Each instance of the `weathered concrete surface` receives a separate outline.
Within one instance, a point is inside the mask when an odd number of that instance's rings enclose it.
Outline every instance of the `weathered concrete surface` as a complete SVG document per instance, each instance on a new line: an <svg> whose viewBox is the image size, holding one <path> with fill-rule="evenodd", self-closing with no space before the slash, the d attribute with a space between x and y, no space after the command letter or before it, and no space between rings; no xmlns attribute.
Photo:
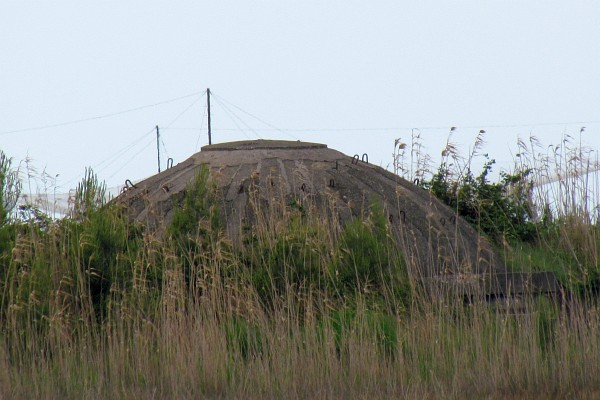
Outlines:
<svg viewBox="0 0 600 400"><path fill-rule="evenodd" d="M561 300L564 292L554 274L550 272L514 272L499 272L488 274L483 274L432 276L425 279L426 286L434 296L457 295L463 298L466 303L470 303L484 300L489 303L502 303L509 299L513 301L517 298L526 300L542 295Z"/></svg>
<svg viewBox="0 0 600 400"><path fill-rule="evenodd" d="M132 217L154 229L159 229L172 219L173 205L182 197L187 184L191 182L202 164L208 165L221 197L220 208L227 227L226 232L234 241L239 240L244 225L252 225L256 219L256 209L267 210L294 202L305 205L321 214L324 220L346 222L351 218L365 213L374 202L382 204L407 262L425 276L456 274L473 274L503 272L505 268L495 256L487 242L467 223L425 190L379 167L349 156L320 144L301 142L257 140L217 144L205 147L185 161L137 184L115 200L128 206Z"/></svg>

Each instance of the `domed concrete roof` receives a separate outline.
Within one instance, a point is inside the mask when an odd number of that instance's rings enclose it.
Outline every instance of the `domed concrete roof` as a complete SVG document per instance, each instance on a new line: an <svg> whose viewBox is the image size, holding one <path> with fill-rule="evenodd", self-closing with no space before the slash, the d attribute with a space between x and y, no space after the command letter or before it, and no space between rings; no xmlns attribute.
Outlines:
<svg viewBox="0 0 600 400"><path fill-rule="evenodd" d="M374 202L382 205L402 252L410 264L419 266L424 276L463 273L502 272L504 268L494 255L488 243L469 225L427 191L377 166L368 163L368 155L348 156L323 144L288 141L256 140L207 145L187 160L137 184L115 200L128 205L131 217L158 230L172 219L173 206L183 195L187 185L192 182L201 165L207 165L220 195L220 210L226 225L226 232L234 242L239 241L243 225L252 224L256 219L257 204L263 212L274 208L274 204L307 204L323 216L324 220L336 220L343 224L352 218L365 214Z"/></svg>

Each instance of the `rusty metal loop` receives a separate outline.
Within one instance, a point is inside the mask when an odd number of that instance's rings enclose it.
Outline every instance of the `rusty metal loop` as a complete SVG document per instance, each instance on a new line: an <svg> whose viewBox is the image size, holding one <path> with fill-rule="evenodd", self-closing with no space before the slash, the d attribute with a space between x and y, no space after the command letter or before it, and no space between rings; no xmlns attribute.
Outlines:
<svg viewBox="0 0 600 400"><path fill-rule="evenodd" d="M364 153L361 158L362 162L364 162L368 164L369 162L368 154L366 153Z"/></svg>
<svg viewBox="0 0 600 400"><path fill-rule="evenodd" d="M303 183L300 188L304 193L306 190L306 185L307 184Z"/></svg>
<svg viewBox="0 0 600 400"><path fill-rule="evenodd" d="M356 153L353 157L352 162L352 164L356 164L354 165L358 164L359 159L359 155L357 154Z"/></svg>
<svg viewBox="0 0 600 400"><path fill-rule="evenodd" d="M420 180L417 178L416 177L413 181L413 183L417 186L421 185L420 184Z"/></svg>
<svg viewBox="0 0 600 400"><path fill-rule="evenodd" d="M126 179L125 183L125 187L128 189L133 188L137 188L137 186L133 184L131 180L130 179Z"/></svg>
<svg viewBox="0 0 600 400"><path fill-rule="evenodd" d="M406 221L406 215L405 211L401 210L399 213L399 214L401 217L402 224L403 223L407 222Z"/></svg>
<svg viewBox="0 0 600 400"><path fill-rule="evenodd" d="M329 187L333 188L335 187L335 183L334 179L330 179L329 182Z"/></svg>
<svg viewBox="0 0 600 400"><path fill-rule="evenodd" d="M168 158L167 160L167 164L166 168L168 169L173 167L173 158Z"/></svg>

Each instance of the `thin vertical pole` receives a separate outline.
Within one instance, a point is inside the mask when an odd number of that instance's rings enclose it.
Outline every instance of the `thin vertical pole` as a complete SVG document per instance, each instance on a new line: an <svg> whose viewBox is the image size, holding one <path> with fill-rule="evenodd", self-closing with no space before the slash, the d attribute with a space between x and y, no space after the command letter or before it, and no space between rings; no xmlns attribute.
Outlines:
<svg viewBox="0 0 600 400"><path fill-rule="evenodd" d="M210 146L212 144L211 125L211 115L210 96L210 90L208 87L206 91L207 97L207 105L208 125L208 142Z"/></svg>
<svg viewBox="0 0 600 400"><path fill-rule="evenodd" d="M159 142L160 144L160 138L159 127L157 124L156 129L156 140L157 146L158 164L158 173L162 172L161 171L160 152L160 147Z"/></svg>

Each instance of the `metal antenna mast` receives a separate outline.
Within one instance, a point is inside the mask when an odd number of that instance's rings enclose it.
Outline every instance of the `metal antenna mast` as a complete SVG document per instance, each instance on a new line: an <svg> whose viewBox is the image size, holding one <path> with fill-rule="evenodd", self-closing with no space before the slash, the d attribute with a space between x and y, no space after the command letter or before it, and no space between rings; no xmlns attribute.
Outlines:
<svg viewBox="0 0 600 400"><path fill-rule="evenodd" d="M210 145L212 144L211 125L211 115L210 96L210 90L208 87L206 91L207 97L207 105L208 125L208 144Z"/></svg>
<svg viewBox="0 0 600 400"><path fill-rule="evenodd" d="M157 124L156 129L156 141L157 145L158 163L158 173L162 172L161 171L160 152L160 136L159 127Z"/></svg>

